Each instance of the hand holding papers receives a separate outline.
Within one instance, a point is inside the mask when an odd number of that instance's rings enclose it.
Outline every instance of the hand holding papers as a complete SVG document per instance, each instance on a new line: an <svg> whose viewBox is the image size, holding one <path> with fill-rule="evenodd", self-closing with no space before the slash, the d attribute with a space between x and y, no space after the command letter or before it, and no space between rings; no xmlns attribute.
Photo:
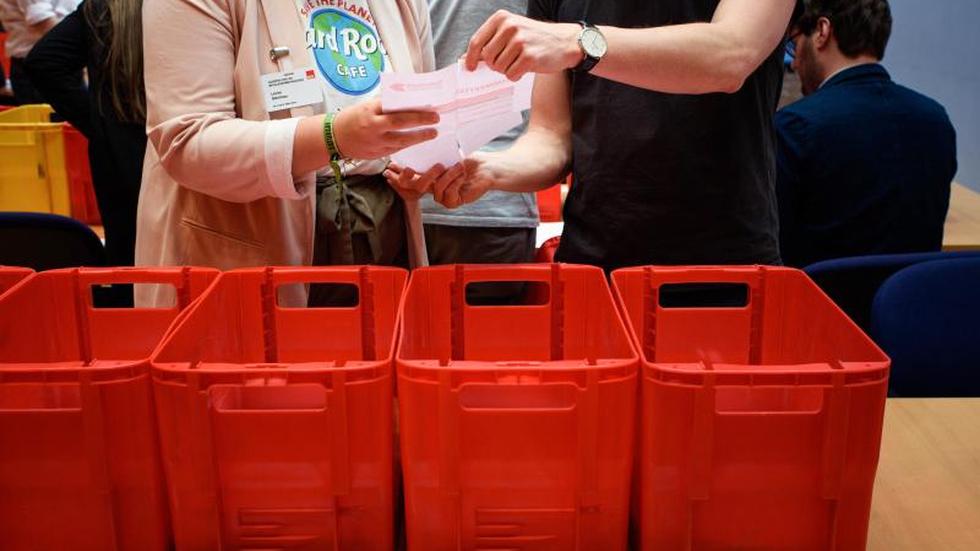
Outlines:
<svg viewBox="0 0 980 551"><path fill-rule="evenodd" d="M414 111L438 111L441 120L436 126L439 135L433 140L407 148L393 155L392 160L421 174L439 163L444 167L452 166L496 137L522 122L521 112L530 108L533 74L528 74L515 83L481 63L474 72L467 71L460 62L438 71L420 74L384 73L381 78L381 103L384 112L409 110Z"/></svg>

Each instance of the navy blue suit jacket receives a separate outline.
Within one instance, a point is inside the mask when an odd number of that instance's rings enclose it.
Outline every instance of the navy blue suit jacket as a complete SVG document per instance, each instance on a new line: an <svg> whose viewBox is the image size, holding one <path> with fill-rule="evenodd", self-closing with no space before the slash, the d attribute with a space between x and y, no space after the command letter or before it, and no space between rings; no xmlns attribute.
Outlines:
<svg viewBox="0 0 980 551"><path fill-rule="evenodd" d="M951 183L957 170L955 132L943 107L925 96L894 83L882 65L874 64L857 66L837 74L813 94L777 112L776 121L778 139L777 168L777 188L780 218L780 239L782 258L787 265L801 267L825 259L864 255L934 251L941 249Z"/></svg>

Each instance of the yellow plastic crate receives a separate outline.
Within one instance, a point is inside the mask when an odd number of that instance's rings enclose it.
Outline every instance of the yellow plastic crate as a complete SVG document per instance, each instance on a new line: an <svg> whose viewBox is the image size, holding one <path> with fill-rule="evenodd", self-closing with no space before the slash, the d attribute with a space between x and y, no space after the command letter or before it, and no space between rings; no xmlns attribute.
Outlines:
<svg viewBox="0 0 980 551"><path fill-rule="evenodd" d="M68 173L66 168L63 123L53 123L47 122L52 111L48 105L28 105L0 112L0 211L11 211L48 212L67 216L71 215Z"/></svg>
<svg viewBox="0 0 980 551"><path fill-rule="evenodd" d="M17 123L49 123L53 110L48 104L33 104L31 105L25 105L2 111L0 111L0 124Z"/></svg>

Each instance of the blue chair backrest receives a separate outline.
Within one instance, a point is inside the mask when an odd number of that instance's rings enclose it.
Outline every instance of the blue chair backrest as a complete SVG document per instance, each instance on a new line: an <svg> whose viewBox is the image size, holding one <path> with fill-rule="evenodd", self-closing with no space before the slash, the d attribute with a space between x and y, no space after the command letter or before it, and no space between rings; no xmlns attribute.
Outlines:
<svg viewBox="0 0 980 551"><path fill-rule="evenodd" d="M85 266L98 267L105 266L107 261L104 246L92 229L76 220L58 215L41 213L0 212L0 264L28 267L38 271L61 268Z"/></svg>
<svg viewBox="0 0 980 551"><path fill-rule="evenodd" d="M881 285L890 277L902 269L924 262L945 259L980 257L980 251L973 252L937 253L921 253L867 256L846 258L824 261L807 266L804 270L839 307L866 332L870 332L871 309L873 300Z"/></svg>
<svg viewBox="0 0 980 551"><path fill-rule="evenodd" d="M872 319L872 336L892 359L890 386L893 395L910 397L943 396L980 396L980 258L961 258L921 263L901 271L885 281L874 300Z"/></svg>

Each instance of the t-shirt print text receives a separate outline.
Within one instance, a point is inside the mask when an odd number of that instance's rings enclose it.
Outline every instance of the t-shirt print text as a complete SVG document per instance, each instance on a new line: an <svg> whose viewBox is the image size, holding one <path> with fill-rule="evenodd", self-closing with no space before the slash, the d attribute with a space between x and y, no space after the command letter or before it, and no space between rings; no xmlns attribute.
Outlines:
<svg viewBox="0 0 980 551"><path fill-rule="evenodd" d="M378 35L368 10L358 3L326 0L306 2L300 11L308 15L309 27L306 32L306 45L312 52L318 68L325 80L338 91L351 95L362 95L374 90L380 82L380 75L384 71L385 60ZM310 4L336 6L307 9Z"/></svg>

